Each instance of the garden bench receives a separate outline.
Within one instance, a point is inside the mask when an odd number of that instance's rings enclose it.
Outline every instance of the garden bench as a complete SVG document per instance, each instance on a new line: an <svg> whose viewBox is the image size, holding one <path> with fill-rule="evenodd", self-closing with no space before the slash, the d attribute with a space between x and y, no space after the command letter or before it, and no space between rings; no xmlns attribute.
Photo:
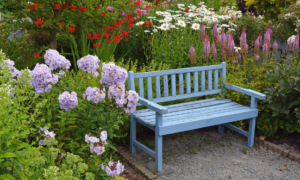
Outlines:
<svg viewBox="0 0 300 180"><path fill-rule="evenodd" d="M258 116L257 103L257 99L265 99L265 95L258 92L225 83L226 75L226 63L222 62L221 64L217 65L206 66L160 71L140 73L129 72L129 90L135 90L135 78L138 83L139 100L136 106L143 105L149 108L136 111L130 115L130 153L136 153L136 147L140 148L150 155L155 158L156 171L162 171L163 158L162 155L163 141L163 136L166 135L211 126L218 125L218 132L223 133L225 127L233 130L247 137L248 137L248 146L252 148L254 141L255 127L256 117ZM157 104L157 103L208 95L218 94L222 93L222 89L231 89L245 94L251 96L251 103L250 107L244 106L234 102L229 99L218 99L214 98L164 106ZM136 121L154 131L155 131L155 152L136 140ZM228 123L246 119L250 119L249 126L249 131L247 132ZM147 79L147 100L144 96L144 78ZM179 93L176 89L176 76L178 76L179 82ZM152 88L152 77L155 77L155 88ZM161 96L161 75L163 81L162 86L163 92ZM220 76L222 81L222 86L218 85ZM169 75L171 81L169 90ZM191 79L193 82L193 88L191 88ZM154 91L156 95L154 99L153 97ZM205 81L206 77L207 75L207 84ZM168 93L171 89L171 95ZM184 79L184 73L186 78ZM184 83L186 86L184 89Z"/></svg>

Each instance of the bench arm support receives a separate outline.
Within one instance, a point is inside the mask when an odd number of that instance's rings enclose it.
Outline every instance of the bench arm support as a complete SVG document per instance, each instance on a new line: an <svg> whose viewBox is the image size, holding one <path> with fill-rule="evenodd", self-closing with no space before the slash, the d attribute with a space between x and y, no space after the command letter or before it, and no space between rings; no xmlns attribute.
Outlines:
<svg viewBox="0 0 300 180"><path fill-rule="evenodd" d="M248 95L257 99L264 100L266 99L266 95L262 93L248 89L242 88L234 85L230 85L226 83L225 83L224 87L229 89L237 91L242 93Z"/></svg>
<svg viewBox="0 0 300 180"><path fill-rule="evenodd" d="M139 97L139 99L138 103L139 103L147 107L147 108L152 110L156 112L157 113L162 114L166 114L168 112L168 108L165 107L154 102L148 100L141 97Z"/></svg>

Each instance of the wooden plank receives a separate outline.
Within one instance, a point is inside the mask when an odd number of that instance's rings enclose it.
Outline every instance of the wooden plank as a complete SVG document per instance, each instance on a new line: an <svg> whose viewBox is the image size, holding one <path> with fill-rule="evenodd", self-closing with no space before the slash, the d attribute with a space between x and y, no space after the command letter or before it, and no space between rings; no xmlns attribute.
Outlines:
<svg viewBox="0 0 300 180"><path fill-rule="evenodd" d="M154 158L155 158L155 152L151 149L142 144L136 140L133 141L134 146L135 146L141 149Z"/></svg>
<svg viewBox="0 0 300 180"><path fill-rule="evenodd" d="M133 71L129 71L128 76L128 82L129 90L135 90L134 74L134 72Z"/></svg>
<svg viewBox="0 0 300 180"><path fill-rule="evenodd" d="M163 159L162 157L163 153L163 138L159 133L159 128L162 127L162 114L156 113L156 118L155 135L155 159L156 171L162 171Z"/></svg>
<svg viewBox="0 0 300 180"><path fill-rule="evenodd" d="M202 103L192 104L184 106L185 105L181 106L173 107L165 106L163 107L168 108L168 113L172 113L178 111L182 111L194 109L209 107L218 105L232 103L236 103L234 102L233 102L229 99L221 99L221 101L217 100L218 101L211 101ZM136 112L136 116L141 117L150 116L148 115L153 115L156 113L151 110L141 110Z"/></svg>
<svg viewBox="0 0 300 180"><path fill-rule="evenodd" d="M150 109L156 112L162 113L163 114L168 112L168 108L165 107L153 102L148 100L141 97L139 97L139 101L137 101L141 104L146 106Z"/></svg>
<svg viewBox="0 0 300 180"><path fill-rule="evenodd" d="M224 123L227 123L250 118L257 117L258 113L257 109L247 109L249 110L243 109L245 110L240 110L235 112L225 113L210 116L198 118L193 118L193 121L187 122L175 122L178 124L171 124L173 123L165 124L163 126L159 128L159 132L158 132L161 136L169 134L177 133L200 128L212 126Z"/></svg>
<svg viewBox="0 0 300 180"><path fill-rule="evenodd" d="M216 89L218 90L207 91L194 93L188 94L178 95L174 96L164 97L153 99L151 101L156 103L172 101L177 100L190 98L195 97L203 96L208 95L217 94L221 93L221 89ZM142 105L138 103L137 106L138 106Z"/></svg>
<svg viewBox="0 0 300 180"><path fill-rule="evenodd" d="M183 73L180 73L179 76L179 94L182 95L184 94L184 90L183 77Z"/></svg>
<svg viewBox="0 0 300 180"><path fill-rule="evenodd" d="M212 70L208 70L208 89L209 91L212 90Z"/></svg>
<svg viewBox="0 0 300 180"><path fill-rule="evenodd" d="M225 88L231 89L237 91L255 98L263 100L266 99L266 95L262 93L248 89L242 88L234 85L230 85L226 83L225 86Z"/></svg>
<svg viewBox="0 0 300 180"><path fill-rule="evenodd" d="M175 69L162 71L145 72L143 73L134 73L134 78L139 78L143 77L156 76L167 75L183 73L199 71L202 71L216 69L221 69L222 67L222 65L220 63L219 65L203 66L188 68Z"/></svg>
<svg viewBox="0 0 300 180"><path fill-rule="evenodd" d="M138 80L139 86L139 97L144 97L144 87L143 89L144 85L143 82L143 78L139 78Z"/></svg>
<svg viewBox="0 0 300 180"><path fill-rule="evenodd" d="M168 97L169 95L168 82L168 76L166 75L163 76L164 90L164 97Z"/></svg>
<svg viewBox="0 0 300 180"><path fill-rule="evenodd" d="M201 71L201 91L204 92L205 90L205 71Z"/></svg>
<svg viewBox="0 0 300 180"><path fill-rule="evenodd" d="M152 94L152 77L147 77L147 92L148 98L149 100L153 99Z"/></svg>
<svg viewBox="0 0 300 180"><path fill-rule="evenodd" d="M194 80L194 92L198 92L199 91L198 86L198 72L196 72L198 71L194 72L193 76Z"/></svg>
<svg viewBox="0 0 300 180"><path fill-rule="evenodd" d="M143 125L144 126L145 126L150 129L154 131L155 131L155 129L154 125L150 125L144 122L142 119L135 117L137 122Z"/></svg>
<svg viewBox="0 0 300 180"><path fill-rule="evenodd" d="M237 127L227 123L228 124L223 124L223 126L224 126L235 131L236 132L237 132L247 137L248 137L248 132L246 132L246 131L241 129Z"/></svg>
<svg viewBox="0 0 300 180"><path fill-rule="evenodd" d="M221 72L221 77L223 77L225 81L226 79L226 63L224 62L221 63L222 67ZM224 83L225 83L225 82L224 81Z"/></svg>
<svg viewBox="0 0 300 180"><path fill-rule="evenodd" d="M160 98L161 97L160 92L160 76L156 76L155 79L156 85L155 83L156 87L156 98Z"/></svg>
<svg viewBox="0 0 300 180"><path fill-rule="evenodd" d="M189 94L191 93L191 83L190 80L191 82L190 77L190 73L186 73L186 93Z"/></svg>
<svg viewBox="0 0 300 180"><path fill-rule="evenodd" d="M136 139L136 123L137 119L134 117L134 113L133 112L130 116L130 152L132 153L136 153L136 149L133 143L133 141L137 140Z"/></svg>
<svg viewBox="0 0 300 180"><path fill-rule="evenodd" d="M171 82L172 96L176 96L176 76L177 75L173 74L171 76Z"/></svg>
<svg viewBox="0 0 300 180"><path fill-rule="evenodd" d="M219 78L218 71L220 70L214 70L214 89L218 89L218 76Z"/></svg>

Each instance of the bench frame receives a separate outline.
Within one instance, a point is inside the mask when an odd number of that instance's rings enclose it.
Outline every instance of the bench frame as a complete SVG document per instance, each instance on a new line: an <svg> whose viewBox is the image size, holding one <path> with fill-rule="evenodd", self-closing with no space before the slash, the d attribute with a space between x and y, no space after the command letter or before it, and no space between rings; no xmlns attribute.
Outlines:
<svg viewBox="0 0 300 180"><path fill-rule="evenodd" d="M141 73L135 73L131 71L129 73L129 90L135 90L135 84L134 79L138 77L139 91L139 95L140 97L137 105L143 105L155 112L155 116L156 120L155 127L151 127L145 124L142 124L155 131L155 151L152 150L136 140L136 125L137 121L133 114L137 111L130 115L130 153L136 153L136 147L140 148L150 155L155 159L156 171L162 171L163 157L162 158L163 152L162 150L163 146L163 135L181 132L177 130L179 129L171 130L167 133L162 132L161 127L163 127L163 114L168 113L168 108L156 103L201 96L222 93L222 89L231 89L245 94L251 96L251 102L250 109L257 109L257 100L259 99L263 100L267 97L264 94L254 91L225 83L226 77L226 63L222 62L220 65L206 66L160 71ZM222 134L224 133L224 127L231 129L247 137L248 137L248 147L253 147L254 141L256 118L251 118L249 122L249 131L247 132L228 123L222 123L218 125L218 132ZM155 77L156 83L156 99L152 98L152 77ZM148 99L144 99L143 78L147 77L147 91ZM164 97L160 97L160 76L163 76ZM191 92L190 77L190 73L194 73L194 93ZM219 69L220 71L220 77L224 77L224 86L218 88ZM175 74L179 74L179 95L176 95L176 78ZM198 71L201 71L201 91L198 93ZM171 82L172 96L169 96L168 75L171 75ZM208 71L208 90L205 90L205 71ZM186 73L186 94L184 94L183 73ZM212 85L212 70L214 70L214 91ZM242 120L247 119L247 117L239 119ZM188 131L189 129L185 129L181 131ZM190 130L193 130L192 126Z"/></svg>

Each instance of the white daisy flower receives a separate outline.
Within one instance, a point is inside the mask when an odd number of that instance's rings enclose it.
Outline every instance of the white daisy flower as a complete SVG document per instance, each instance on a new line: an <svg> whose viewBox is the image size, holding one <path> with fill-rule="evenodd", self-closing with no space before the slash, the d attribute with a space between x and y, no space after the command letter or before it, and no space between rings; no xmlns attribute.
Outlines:
<svg viewBox="0 0 300 180"><path fill-rule="evenodd" d="M170 25L170 28L176 28L176 26L174 25Z"/></svg>
<svg viewBox="0 0 300 180"><path fill-rule="evenodd" d="M178 25L182 27L186 27L186 23L183 21L179 20L177 24Z"/></svg>
<svg viewBox="0 0 300 180"><path fill-rule="evenodd" d="M163 15L164 13L160 11L156 11L156 14L159 15Z"/></svg>
<svg viewBox="0 0 300 180"><path fill-rule="evenodd" d="M203 21L208 21L208 17L205 16L203 19Z"/></svg>
<svg viewBox="0 0 300 180"><path fill-rule="evenodd" d="M187 15L189 16L188 17L192 18L196 16L192 13L191 13Z"/></svg>
<svg viewBox="0 0 300 180"><path fill-rule="evenodd" d="M146 18L150 19L156 19L156 17L154 17L149 16L149 17Z"/></svg>
<svg viewBox="0 0 300 180"><path fill-rule="evenodd" d="M191 28L194 30L199 30L200 28L200 24L196 23L193 23Z"/></svg>
<svg viewBox="0 0 300 180"><path fill-rule="evenodd" d="M164 20L157 20L158 22L163 23L164 23Z"/></svg>
<svg viewBox="0 0 300 180"><path fill-rule="evenodd" d="M155 32L159 32L158 31L157 29L153 29L154 34Z"/></svg>
<svg viewBox="0 0 300 180"><path fill-rule="evenodd" d="M167 17L163 20L166 22L168 22L172 21L172 18L171 17Z"/></svg>
<svg viewBox="0 0 300 180"><path fill-rule="evenodd" d="M144 30L145 33L149 33L151 31L147 30Z"/></svg>
<svg viewBox="0 0 300 180"><path fill-rule="evenodd" d="M162 24L159 28L162 30L169 30L170 29L168 24Z"/></svg>
<svg viewBox="0 0 300 180"><path fill-rule="evenodd" d="M144 23L144 21L140 21L136 23L136 26L143 25Z"/></svg>

